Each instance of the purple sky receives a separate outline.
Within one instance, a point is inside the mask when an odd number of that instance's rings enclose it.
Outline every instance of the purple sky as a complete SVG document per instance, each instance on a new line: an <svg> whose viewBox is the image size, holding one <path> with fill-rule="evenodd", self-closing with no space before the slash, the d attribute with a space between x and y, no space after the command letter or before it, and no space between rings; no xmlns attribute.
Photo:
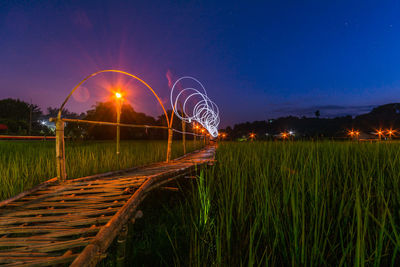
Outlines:
<svg viewBox="0 0 400 267"><path fill-rule="evenodd" d="M124 70L140 77L150 84L168 104L169 90L166 74L169 70L175 78L186 75L194 76L204 84L211 99L220 106L222 127L239 122L266 119L286 115L313 116L315 110L320 109L321 117L368 112L375 105L400 101L399 93L400 83L400 5L394 1L307 1L177 1L171 4L166 1L0 1L0 98L18 98L38 104L45 110L47 106L58 107L72 88L84 77L97 70L110 68ZM78 112L86 110L96 102L106 99L110 90L119 86L129 91L128 101L138 110L153 115L161 115L161 109L146 89L138 83L116 75L105 74L89 81L66 108Z"/></svg>

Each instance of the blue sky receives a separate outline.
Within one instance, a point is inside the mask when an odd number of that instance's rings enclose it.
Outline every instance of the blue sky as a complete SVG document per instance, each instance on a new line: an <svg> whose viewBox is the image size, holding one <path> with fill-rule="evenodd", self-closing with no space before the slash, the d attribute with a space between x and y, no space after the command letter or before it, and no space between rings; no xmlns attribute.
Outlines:
<svg viewBox="0 0 400 267"><path fill-rule="evenodd" d="M139 76L155 88L163 100L167 102L169 90L166 74L169 70L175 78L188 75L198 78L205 86L209 95L220 107L222 126L232 125L238 122L260 120L288 115L311 116L319 108L322 117L366 112L376 105L400 101L399 93L400 85L400 4L394 1L224 1L162 1L1 1L0 9L0 98L11 97L39 103L43 110L48 106L59 106L72 88L87 75L97 70L111 68L124 70ZM71 101L67 107L74 111L84 111L105 96L107 87L122 84L127 86L132 92L130 101L136 109L154 115L161 113L154 100L141 86L115 75L103 75L85 85L91 97L84 101Z"/></svg>

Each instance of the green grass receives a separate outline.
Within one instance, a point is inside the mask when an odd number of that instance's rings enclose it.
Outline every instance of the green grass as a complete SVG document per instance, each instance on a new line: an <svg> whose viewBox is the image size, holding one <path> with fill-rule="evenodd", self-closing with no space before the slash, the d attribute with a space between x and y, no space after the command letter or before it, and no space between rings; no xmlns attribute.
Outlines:
<svg viewBox="0 0 400 267"><path fill-rule="evenodd" d="M195 191L181 207L179 226L188 241L180 245L177 239L171 238L171 244L177 252L174 256L176 265L190 266L399 266L400 259L400 142L380 143L322 142L256 142L252 143L222 143L217 150L217 164L200 175ZM171 231L168 236L174 236Z"/></svg>
<svg viewBox="0 0 400 267"><path fill-rule="evenodd" d="M131 241L128 247L127 265L136 263L140 266L153 265L206 266L400 266L400 142L365 143L347 142L266 142L234 143L224 142L218 146L215 166L202 171L194 185L177 198L177 193L152 193L139 209L144 209L144 216L130 230ZM2 178L8 165L15 164L13 169L14 177L24 177L23 182L16 179L9 182L11 188L33 185L31 177L43 177L27 172L37 168L37 173L44 173L43 168L35 167L40 162L49 166L48 178L54 176L54 154L54 143L9 142L0 144L0 162L9 164L0 164ZM68 173L76 177L118 168L114 160L115 143L67 143ZM127 142L122 145L124 157L121 161L121 168L143 165L152 161L164 160L166 142ZM109 249L110 256L105 266L114 266L115 249ZM180 142L174 142L174 157L181 153ZM42 160L37 159L37 155L41 155ZM22 167L30 164L34 167Z"/></svg>
<svg viewBox="0 0 400 267"><path fill-rule="evenodd" d="M108 171L134 167L165 160L167 143L166 141L125 141L121 142L121 153L118 160L115 152L116 148L116 143L111 141L97 142L88 142L66 142L66 153L67 173L69 178L73 178L85 176ZM35 185L48 179L56 176L55 155L55 141L0 141L0 199L6 199ZM174 141L172 147L172 158L175 158L183 154L183 149L181 141ZM202 146L202 142L195 143L190 141L187 144L187 150L192 151Z"/></svg>

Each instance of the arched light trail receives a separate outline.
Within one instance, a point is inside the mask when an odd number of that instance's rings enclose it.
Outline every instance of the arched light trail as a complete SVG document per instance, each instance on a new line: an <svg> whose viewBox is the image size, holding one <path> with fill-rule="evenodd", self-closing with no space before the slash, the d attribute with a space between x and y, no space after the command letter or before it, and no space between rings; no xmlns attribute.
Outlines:
<svg viewBox="0 0 400 267"><path fill-rule="evenodd" d="M185 76L178 79L173 85L171 89L170 99L173 110L176 116L182 120L188 123L197 122L209 132L211 136L215 138L218 137L218 126L220 122L218 106L208 97L205 89L201 82L194 78L189 76ZM184 79L188 79L196 82L201 88L200 90L193 88L181 88L175 97L173 93L178 91L177 85ZM178 110L180 108L183 110L181 115ZM194 106L190 104L195 102Z"/></svg>

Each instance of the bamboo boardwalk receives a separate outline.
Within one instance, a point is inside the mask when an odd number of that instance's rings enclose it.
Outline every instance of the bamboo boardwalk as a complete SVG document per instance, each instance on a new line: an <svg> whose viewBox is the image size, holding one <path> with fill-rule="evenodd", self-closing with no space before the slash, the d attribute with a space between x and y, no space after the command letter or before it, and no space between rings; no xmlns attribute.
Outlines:
<svg viewBox="0 0 400 267"><path fill-rule="evenodd" d="M109 173L70 180L63 184L59 184L56 179L50 180L12 199L0 202L0 266L49 266L72 263L71 266L94 266L104 257L109 246L121 232L126 231L126 226L135 216L137 208L150 191L177 178L192 174L201 165L212 163L214 159L215 147L211 146L167 163L158 163L139 168L113 174Z"/></svg>

